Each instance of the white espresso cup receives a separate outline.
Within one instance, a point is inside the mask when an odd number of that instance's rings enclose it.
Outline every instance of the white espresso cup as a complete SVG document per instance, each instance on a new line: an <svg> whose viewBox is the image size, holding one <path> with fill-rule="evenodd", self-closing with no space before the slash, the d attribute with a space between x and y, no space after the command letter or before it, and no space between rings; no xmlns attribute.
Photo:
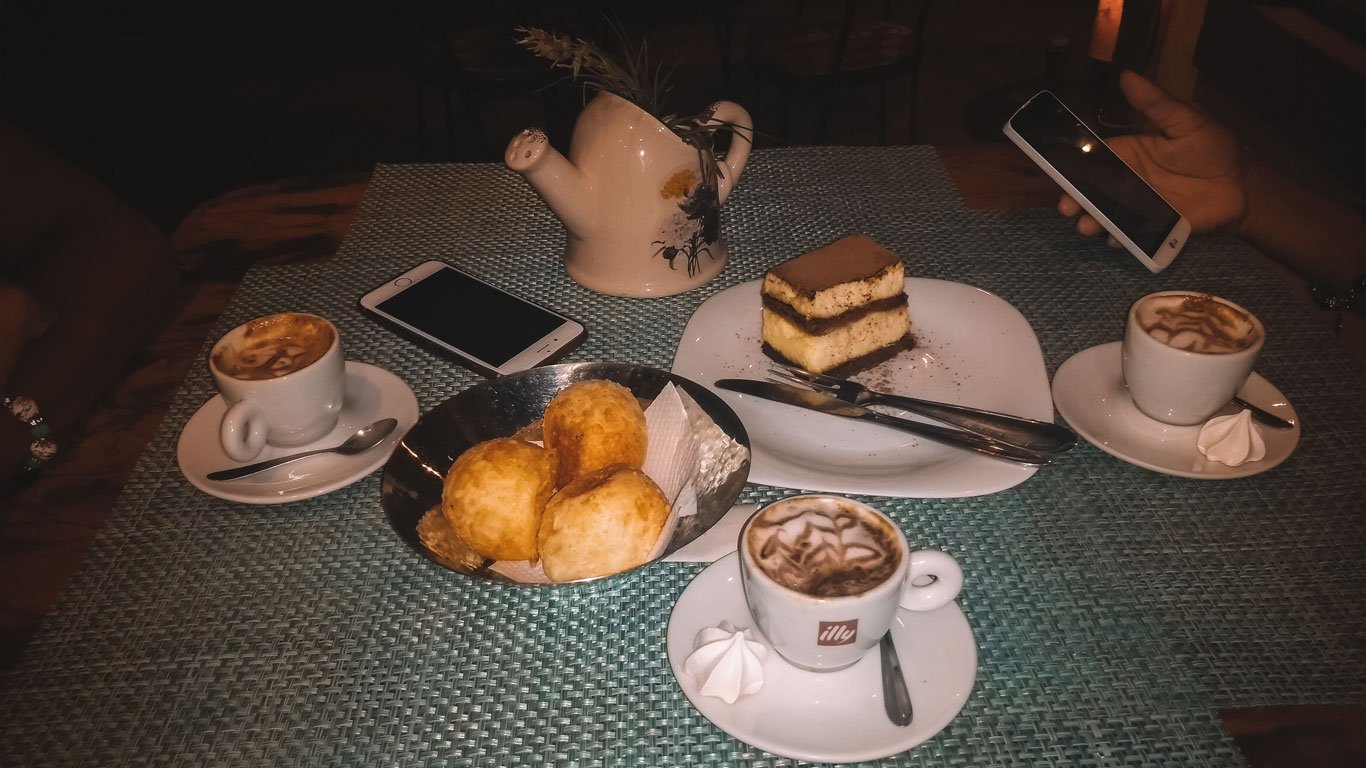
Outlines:
<svg viewBox="0 0 1366 768"><path fill-rule="evenodd" d="M1255 315L1231 301L1208 294L1191 291L1166 291L1142 296L1129 308L1121 350L1123 376L1132 400L1141 412L1160 422L1175 425L1192 425L1204 422L1230 402L1251 373L1265 339L1265 330Z"/></svg>
<svg viewBox="0 0 1366 768"><path fill-rule="evenodd" d="M224 452L235 461L248 461L258 456L266 444L284 447L304 445L326 436L336 425L343 405L345 361L337 330L330 320L306 313L280 313L251 320L231 330L214 345L208 359L212 379L228 407L221 423L220 436Z"/></svg>
<svg viewBox="0 0 1366 768"><path fill-rule="evenodd" d="M743 525L738 542L740 572L747 603L757 625L772 647L788 662L810 671L835 671L852 665L874 647L891 627L898 610L931 611L952 602L962 588L962 570L951 556L935 550L912 551L897 524L875 508L844 497L817 494L790 497L761 508Z"/></svg>

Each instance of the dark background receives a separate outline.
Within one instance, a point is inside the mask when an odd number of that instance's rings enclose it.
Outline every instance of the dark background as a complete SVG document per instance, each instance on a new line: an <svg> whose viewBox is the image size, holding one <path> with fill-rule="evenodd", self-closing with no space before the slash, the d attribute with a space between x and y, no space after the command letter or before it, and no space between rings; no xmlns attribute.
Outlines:
<svg viewBox="0 0 1366 768"><path fill-rule="evenodd" d="M551 124L553 142L566 144L572 116L547 114L540 88L557 77L512 44L511 26L538 20L581 34L603 35L601 1L540 4L505 0L446 4L445 34L475 48L474 54L521 71L480 109L482 131L459 114L450 131L442 124L439 91L426 91L424 130L419 130L417 89L410 64L421 45L413 33L434 31L402 12L426 6L413 0L225 0L178 3L142 0L103 4L32 0L0 0L0 113L27 128L113 188L168 231L201 202L238 186L292 176L367 170L376 163L428 160L501 160L501 147L520 127ZM1197 99L1261 149L1316 185L1359 199L1363 192L1360 129L1366 69L1358 70L1366 11L1344 0L1286 3L1211 0L1198 58L1202 73ZM1001 140L998 127L1010 109L1047 81L1051 40L1062 40L1063 71L1074 108L1092 97L1099 73L1086 54L1096 7L1094 0L940 1L929 8L919 77L919 114L914 137L905 111L906 81L888 84L887 143L959 143ZM653 62L675 64L673 102L681 110L695 110L718 98L732 98L755 113L762 143L809 143L814 105L791 93L791 124L777 112L780 94L757 78L745 58L752 39L797 14L838 13L840 2L770 0L617 2L611 11L640 39L648 40ZM827 143L880 143L877 88L852 89L835 110ZM1322 53L1334 43L1309 40L1270 17L1290 8L1346 40L1349 52ZM923 3L862 1L858 12L913 22ZM506 71L475 75L481 85L496 86ZM729 45L717 37L716 18L729 19ZM576 93L556 95L572 112Z"/></svg>

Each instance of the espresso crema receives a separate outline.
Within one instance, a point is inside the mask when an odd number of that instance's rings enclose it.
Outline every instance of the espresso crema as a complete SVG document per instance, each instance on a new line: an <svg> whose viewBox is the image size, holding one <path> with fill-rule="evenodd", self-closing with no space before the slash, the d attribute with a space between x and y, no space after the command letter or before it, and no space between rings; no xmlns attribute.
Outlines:
<svg viewBox="0 0 1366 768"><path fill-rule="evenodd" d="M213 364L221 372L236 379L256 381L278 378L308 367L323 357L335 342L335 332L329 324L314 316L294 313L284 313L257 319L239 328L222 341L212 355Z"/></svg>
<svg viewBox="0 0 1366 768"><path fill-rule="evenodd" d="M853 503L831 498L799 498L786 502L779 502L762 511L747 529L746 544L751 559L770 579L792 590L816 597L840 597L860 594L885 581L895 573L901 561L901 551L895 534L884 520Z"/></svg>
<svg viewBox="0 0 1366 768"><path fill-rule="evenodd" d="M1251 317L1244 311L1205 294L1170 294L1150 297L1135 308L1135 318L1139 326L1154 338L1169 346L1186 351L1207 354L1229 354L1249 348L1260 339L1260 331Z"/></svg>

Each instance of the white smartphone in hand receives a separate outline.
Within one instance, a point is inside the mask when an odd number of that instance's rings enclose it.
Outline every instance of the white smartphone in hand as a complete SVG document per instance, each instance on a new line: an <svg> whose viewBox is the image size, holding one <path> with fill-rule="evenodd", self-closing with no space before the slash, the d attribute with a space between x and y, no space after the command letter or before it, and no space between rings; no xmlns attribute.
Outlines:
<svg viewBox="0 0 1366 768"><path fill-rule="evenodd" d="M1024 104L1007 122L1003 132L1117 241L1152 272L1157 273L1169 266L1186 243L1191 231L1190 223L1052 93L1041 91Z"/></svg>
<svg viewBox="0 0 1366 768"><path fill-rule="evenodd" d="M359 301L362 310L403 335L432 350L487 375L496 376L525 370L555 359L578 344L586 334L582 324L508 292L441 261L428 261L407 271L364 295Z"/></svg>

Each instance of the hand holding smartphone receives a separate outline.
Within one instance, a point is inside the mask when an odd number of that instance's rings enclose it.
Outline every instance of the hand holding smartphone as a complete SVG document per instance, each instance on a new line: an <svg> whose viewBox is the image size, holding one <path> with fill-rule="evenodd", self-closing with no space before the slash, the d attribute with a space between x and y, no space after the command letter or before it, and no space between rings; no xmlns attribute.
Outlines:
<svg viewBox="0 0 1366 768"><path fill-rule="evenodd" d="M1022 106L1005 125L1004 133L1112 236L1154 274L1169 266L1189 238L1191 227L1187 220L1114 152L1070 110L1049 91L1041 91Z"/></svg>
<svg viewBox="0 0 1366 768"><path fill-rule="evenodd" d="M497 376L532 368L558 357L577 345L585 336L585 328L577 322L485 282L440 260L417 265L364 295L359 301L361 309L391 328L422 345L486 375Z"/></svg>

